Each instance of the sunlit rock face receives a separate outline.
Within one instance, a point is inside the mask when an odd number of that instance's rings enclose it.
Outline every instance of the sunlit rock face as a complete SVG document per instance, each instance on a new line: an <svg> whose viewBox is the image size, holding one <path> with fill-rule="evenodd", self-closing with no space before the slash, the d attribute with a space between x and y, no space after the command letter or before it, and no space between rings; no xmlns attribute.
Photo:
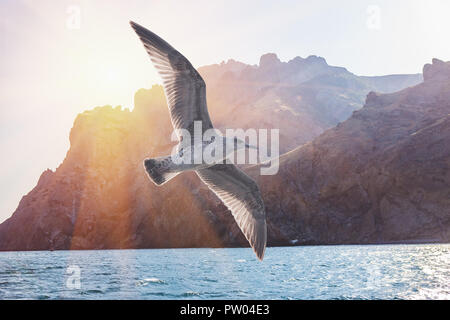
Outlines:
<svg viewBox="0 0 450 320"><path fill-rule="evenodd" d="M156 187L147 178L141 162L148 156L169 153L173 144L170 140L172 130L161 86L156 86L149 90L141 90L136 93L136 108L132 111L106 106L87 111L78 116L70 133L71 146L62 164L53 172L48 170L43 173L37 186L23 198L12 217L0 226L0 248L4 250L75 249L150 247L176 247L221 246L221 239L212 228L212 221L204 203L209 196L201 196L193 189L200 183L189 174L163 187Z"/></svg>
<svg viewBox="0 0 450 320"><path fill-rule="evenodd" d="M449 82L441 77L430 77L426 82L393 94L369 93L365 106L345 121L346 114L362 107L358 94L366 96L369 88L407 86L422 76L360 78L341 68L331 67L320 57L296 58L286 63L273 56L269 56L264 67L247 65L234 61L199 69L207 83L211 119L220 128L232 127L282 128L281 139L284 150L296 149L282 156L280 171L276 176L259 176L259 167L246 169L258 180L268 212L269 245L382 242L431 239L448 239L449 222L449 150L447 141L449 137ZM70 135L70 148L62 164L53 172L48 170L43 173L36 187L22 199L12 217L0 225L0 250L202 247L248 245L231 215L218 198L203 185L194 173L183 173L161 187L154 186L147 178L142 165L143 158L168 154L174 145L170 138L172 129L162 88L155 86L148 90L142 89L136 92L134 111L106 106L81 113L76 119ZM339 121L344 121L335 128L322 132ZM266 67L279 72L267 72Z"/></svg>

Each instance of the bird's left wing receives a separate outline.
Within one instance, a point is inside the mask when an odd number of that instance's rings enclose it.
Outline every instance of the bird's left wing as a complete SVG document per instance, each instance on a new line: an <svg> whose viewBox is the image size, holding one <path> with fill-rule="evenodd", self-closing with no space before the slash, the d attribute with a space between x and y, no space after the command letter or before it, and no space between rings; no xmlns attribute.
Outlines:
<svg viewBox="0 0 450 320"><path fill-rule="evenodd" d="M266 216L264 206L259 189L255 181L248 176L241 170L232 164L217 164L205 169L195 170L202 180L224 203L232 213L238 225L247 239L259 259L263 259L266 246L267 233L266 222Z"/></svg>
<svg viewBox="0 0 450 320"><path fill-rule="evenodd" d="M202 121L202 125L203 131L212 128L212 125L207 108L206 99L206 87L205 82L189 61L179 52L164 40L154 33L136 23L131 21L130 24L141 40L155 67L163 80L163 85L167 100L172 122L174 129L186 129L193 135L194 121Z"/></svg>

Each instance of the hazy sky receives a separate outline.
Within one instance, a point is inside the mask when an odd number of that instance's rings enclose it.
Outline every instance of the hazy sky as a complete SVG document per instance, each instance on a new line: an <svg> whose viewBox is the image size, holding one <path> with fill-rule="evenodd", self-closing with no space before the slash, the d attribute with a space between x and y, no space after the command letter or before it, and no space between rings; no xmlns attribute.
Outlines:
<svg viewBox="0 0 450 320"><path fill-rule="evenodd" d="M55 169L62 161L68 148L68 134L77 113L101 105L119 105L132 108L133 95L138 88L150 86L159 80L141 44L127 22L133 20L156 32L184 54L196 66L217 63L230 58L257 65L260 55L273 51L284 61L313 54L325 57L329 64L346 67L350 71L359 75L374 75L421 72L423 64L435 57L450 61L450 46L448 42L450 1L397 0L393 1L241 1L204 1L92 0L80 1L42 0L36 1L0 0L0 138L1 161L0 174L0 222L10 216L17 206L20 198L34 187L42 171L48 168Z"/></svg>

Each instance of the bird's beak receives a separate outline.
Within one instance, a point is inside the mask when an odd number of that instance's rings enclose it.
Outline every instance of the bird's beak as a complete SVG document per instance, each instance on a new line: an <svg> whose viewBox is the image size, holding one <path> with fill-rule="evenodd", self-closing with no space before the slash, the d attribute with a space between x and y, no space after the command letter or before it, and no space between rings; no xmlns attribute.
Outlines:
<svg viewBox="0 0 450 320"><path fill-rule="evenodd" d="M245 144L245 147L249 149L254 149L258 150L258 147L256 146L251 145L247 144Z"/></svg>

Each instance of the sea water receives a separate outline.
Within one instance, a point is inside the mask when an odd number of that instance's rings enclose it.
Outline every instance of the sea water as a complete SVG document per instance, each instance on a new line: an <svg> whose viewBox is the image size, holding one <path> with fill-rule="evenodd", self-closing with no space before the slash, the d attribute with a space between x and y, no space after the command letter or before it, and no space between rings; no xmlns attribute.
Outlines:
<svg viewBox="0 0 450 320"><path fill-rule="evenodd" d="M250 248L202 249L166 249L120 250L6 252L0 252L0 299L450 299L450 244L432 244L427 245L376 245L280 247L268 248L263 262L258 261Z"/></svg>

